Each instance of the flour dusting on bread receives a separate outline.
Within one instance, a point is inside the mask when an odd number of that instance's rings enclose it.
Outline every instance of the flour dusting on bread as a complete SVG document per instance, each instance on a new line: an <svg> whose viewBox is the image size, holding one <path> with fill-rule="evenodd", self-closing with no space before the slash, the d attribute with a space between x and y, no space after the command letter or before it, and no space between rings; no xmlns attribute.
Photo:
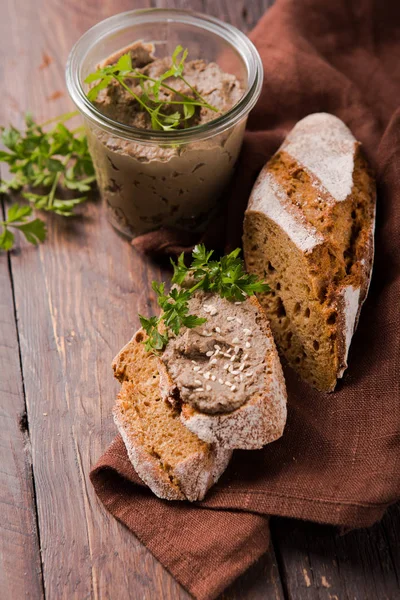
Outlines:
<svg viewBox="0 0 400 600"><path fill-rule="evenodd" d="M317 113L308 116L301 120L288 135L281 149L289 154L316 176L321 183L329 192L336 201L344 201L352 191L355 147L357 143L350 131L342 121L333 115L325 113Z"/></svg>

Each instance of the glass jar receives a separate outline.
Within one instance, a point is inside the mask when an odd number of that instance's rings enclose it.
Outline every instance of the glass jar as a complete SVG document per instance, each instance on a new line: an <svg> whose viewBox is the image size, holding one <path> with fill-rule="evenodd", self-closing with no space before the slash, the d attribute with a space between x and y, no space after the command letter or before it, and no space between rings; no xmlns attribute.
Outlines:
<svg viewBox="0 0 400 600"><path fill-rule="evenodd" d="M246 36L234 27L209 16L185 11L169 9L145 9L125 12L104 20L87 31L74 46L69 57L66 70L67 87L70 95L83 117L100 191L106 205L109 220L116 229L131 238L162 227L170 227L187 231L203 231L218 208L219 200L231 177L241 146L248 113L255 104L261 91L263 72L260 56L254 46ZM164 131L137 128L116 121L101 113L87 98L88 85L84 83L85 78L107 57L138 40L155 44L155 57L171 56L177 44L188 49L189 60L200 58L218 64L222 70L235 76L244 90L242 97L230 110L210 122L178 130Z"/></svg>

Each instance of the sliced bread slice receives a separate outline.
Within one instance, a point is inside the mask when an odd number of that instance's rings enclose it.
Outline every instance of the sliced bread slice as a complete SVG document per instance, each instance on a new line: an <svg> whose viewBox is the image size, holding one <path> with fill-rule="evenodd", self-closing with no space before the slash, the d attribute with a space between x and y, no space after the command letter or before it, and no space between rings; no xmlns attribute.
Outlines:
<svg viewBox="0 0 400 600"><path fill-rule="evenodd" d="M207 323L193 329L183 329L178 336L171 338L160 360L160 385L162 395L173 405L181 407L180 419L188 429L206 442L218 445L226 449L258 449L282 436L286 418L286 388L278 355L269 325L261 306L254 296L244 302L234 303L216 295L197 292L189 302L190 313L207 318Z"/></svg>
<svg viewBox="0 0 400 600"><path fill-rule="evenodd" d="M278 151L262 170L253 189L245 215L243 243L247 270L268 282L272 290L258 297L268 316L277 345L290 364L304 380L321 391L332 391L346 368L349 347L368 289L373 260L375 211L375 182L359 144L344 123L332 115L323 113L309 115L297 124Z"/></svg>
<svg viewBox="0 0 400 600"><path fill-rule="evenodd" d="M140 329L132 339L120 352L113 361L113 367L116 378L123 384L113 411L114 420L127 448L129 457L136 471L141 478L159 498L171 500L185 500L194 501L203 499L208 489L216 482L227 466L231 456L231 452L214 445L208 444L202 441L181 423L179 411L161 398L159 383L158 360L154 355L146 351L143 342L146 334Z"/></svg>

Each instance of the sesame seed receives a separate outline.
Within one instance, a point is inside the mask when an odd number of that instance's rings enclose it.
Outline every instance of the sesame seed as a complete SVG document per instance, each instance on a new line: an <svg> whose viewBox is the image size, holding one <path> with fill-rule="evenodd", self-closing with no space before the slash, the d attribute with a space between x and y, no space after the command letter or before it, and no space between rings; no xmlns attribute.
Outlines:
<svg viewBox="0 0 400 600"><path fill-rule="evenodd" d="M205 337L209 337L212 336L212 332L208 332L207 330L203 330L202 333Z"/></svg>
<svg viewBox="0 0 400 600"><path fill-rule="evenodd" d="M253 372L248 372L244 374L246 377L251 377L253 374Z"/></svg>
<svg viewBox="0 0 400 600"><path fill-rule="evenodd" d="M216 358L212 358L210 361L210 365L216 364L217 363L217 359Z"/></svg>
<svg viewBox="0 0 400 600"><path fill-rule="evenodd" d="M215 344L214 347L215 350L220 351L221 349L221 347L217 344Z"/></svg>
<svg viewBox="0 0 400 600"><path fill-rule="evenodd" d="M195 388L194 391L196 392L200 392L204 391L204 388L202 387L197 387L199 388Z"/></svg>
<svg viewBox="0 0 400 600"><path fill-rule="evenodd" d="M229 372L232 373L233 373L234 369L234 366L232 365L230 365L228 369Z"/></svg>
<svg viewBox="0 0 400 600"><path fill-rule="evenodd" d="M230 361L232 362L238 357L235 355L233 355L230 357Z"/></svg>
<svg viewBox="0 0 400 600"><path fill-rule="evenodd" d="M243 331L245 335L251 335L252 333L252 331L250 329L244 328Z"/></svg>
<svg viewBox="0 0 400 600"><path fill-rule="evenodd" d="M208 351L206 353L207 358L208 357L210 357L214 354L212 350Z"/></svg>
<svg viewBox="0 0 400 600"><path fill-rule="evenodd" d="M244 361L248 358L248 354L246 352L243 357L243 361Z"/></svg>
<svg viewBox="0 0 400 600"><path fill-rule="evenodd" d="M203 306L205 312L211 314L209 315L214 316L216 313L217 315L217 310L215 306L213 305L209 305L205 304L204 307Z"/></svg>
<svg viewBox="0 0 400 600"><path fill-rule="evenodd" d="M231 387L231 391L233 392L237 390L235 389L237 389L235 385L233 385Z"/></svg>
<svg viewBox="0 0 400 600"><path fill-rule="evenodd" d="M237 301L236 300L235 305L240 305L243 303L239 301Z"/></svg>
<svg viewBox="0 0 400 600"><path fill-rule="evenodd" d="M234 321L235 319L235 317L229 316L227 318L228 323L229 322Z"/></svg>
<svg viewBox="0 0 400 600"><path fill-rule="evenodd" d="M246 342L245 345L246 348L250 348L251 346L252 345L248 342Z"/></svg>
<svg viewBox="0 0 400 600"><path fill-rule="evenodd" d="M218 333L221 333L221 331L220 327L216 326L218 327L215 327L215 331Z"/></svg>
<svg viewBox="0 0 400 600"><path fill-rule="evenodd" d="M239 376L240 381L242 382L243 380L243 376L241 373Z"/></svg>
<svg viewBox="0 0 400 600"><path fill-rule="evenodd" d="M202 383L200 380L196 379L195 378L194 383L197 385L201 385Z"/></svg>
<svg viewBox="0 0 400 600"><path fill-rule="evenodd" d="M223 355L223 356L227 358L230 358L230 354L226 352L225 352L221 354Z"/></svg>
<svg viewBox="0 0 400 600"><path fill-rule="evenodd" d="M240 371L238 372L243 371L244 367L245 369L245 365L244 363L240 363L242 364L240 365L238 370Z"/></svg>
<svg viewBox="0 0 400 600"><path fill-rule="evenodd" d="M226 381L224 382L226 386L231 387L232 385L233 384L229 381Z"/></svg>
<svg viewBox="0 0 400 600"><path fill-rule="evenodd" d="M236 336L232 341L233 344L238 344L239 342L239 340Z"/></svg>
<svg viewBox="0 0 400 600"><path fill-rule="evenodd" d="M230 372L234 375L235 375L239 374L239 370L231 370Z"/></svg>
<svg viewBox="0 0 400 600"><path fill-rule="evenodd" d="M212 381L216 381L216 376L215 375L211 375L211 379Z"/></svg>
<svg viewBox="0 0 400 600"><path fill-rule="evenodd" d="M209 378L210 380L210 375L212 374L208 371L209 372L205 372L203 376L204 376L204 378L208 380Z"/></svg>
<svg viewBox="0 0 400 600"><path fill-rule="evenodd" d="M209 391L211 390L211 385L207 384L206 386L206 390Z"/></svg>
<svg viewBox="0 0 400 600"><path fill-rule="evenodd" d="M195 365L199 364L196 362L198 361L193 360L191 362Z"/></svg>
<svg viewBox="0 0 400 600"><path fill-rule="evenodd" d="M236 320L238 324L242 325L242 320L241 319L237 317Z"/></svg>
<svg viewBox="0 0 400 600"><path fill-rule="evenodd" d="M223 379L219 378L218 381L221 385L222 384L224 383Z"/></svg>
<svg viewBox="0 0 400 600"><path fill-rule="evenodd" d="M226 363L223 367L224 370L228 370L230 365L228 364L230 363Z"/></svg>
<svg viewBox="0 0 400 600"><path fill-rule="evenodd" d="M227 354L230 354L232 350L232 347L229 347L228 351L227 349Z"/></svg>
<svg viewBox="0 0 400 600"><path fill-rule="evenodd" d="M194 372L199 372L201 368L200 366L194 366L193 369Z"/></svg>

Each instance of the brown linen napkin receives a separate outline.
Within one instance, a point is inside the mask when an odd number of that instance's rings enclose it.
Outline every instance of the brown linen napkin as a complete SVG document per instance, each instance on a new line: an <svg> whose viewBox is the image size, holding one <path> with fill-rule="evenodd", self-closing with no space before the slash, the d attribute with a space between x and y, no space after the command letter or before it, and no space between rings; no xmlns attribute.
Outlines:
<svg viewBox="0 0 400 600"><path fill-rule="evenodd" d="M363 0L328 2L324 0L279 0L259 23L251 36L262 56L265 70L265 82L261 99L251 116L234 190L227 202L227 245L235 246L240 238L243 212L252 183L258 171L282 140L284 133L306 114L318 111L332 112L344 120L364 146L378 176L378 212L376 236L376 256L371 287L350 352L350 366L336 392L329 395L316 392L300 381L289 368L285 369L289 398L287 425L283 438L259 451L236 451L227 471L203 502L193 505L165 502L155 498L136 476L127 458L122 441L118 437L91 473L91 479L101 500L109 510L138 536L173 575L199 600L211 600L266 549L268 541L267 515L280 515L334 524L347 528L367 526L381 518L387 506L400 499L400 323L398 302L400 297L400 111L400 5L399 1Z"/></svg>

